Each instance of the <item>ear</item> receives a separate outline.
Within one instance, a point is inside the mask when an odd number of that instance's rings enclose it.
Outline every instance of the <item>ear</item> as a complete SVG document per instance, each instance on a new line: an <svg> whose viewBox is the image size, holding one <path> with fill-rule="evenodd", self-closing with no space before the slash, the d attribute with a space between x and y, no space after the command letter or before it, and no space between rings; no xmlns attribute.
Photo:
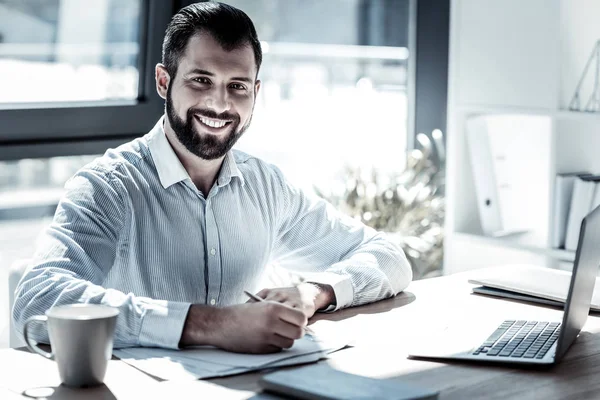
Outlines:
<svg viewBox="0 0 600 400"><path fill-rule="evenodd" d="M156 88L158 93L161 98L166 99L167 93L168 88L170 83L170 77L164 65L160 63L158 63L155 68L155 74Z"/></svg>
<svg viewBox="0 0 600 400"><path fill-rule="evenodd" d="M256 80L255 85L255 100L258 95L261 85L261 81L260 80Z"/></svg>

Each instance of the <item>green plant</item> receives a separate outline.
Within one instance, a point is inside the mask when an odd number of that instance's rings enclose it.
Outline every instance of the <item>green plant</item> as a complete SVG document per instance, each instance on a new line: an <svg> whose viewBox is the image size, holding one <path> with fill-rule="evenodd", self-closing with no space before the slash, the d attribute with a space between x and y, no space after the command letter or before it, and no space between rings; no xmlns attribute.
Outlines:
<svg viewBox="0 0 600 400"><path fill-rule="evenodd" d="M343 212L378 230L386 232L392 240L402 247L413 268L414 280L442 275L445 206L444 197L445 170L444 165L444 151L441 139L433 133L437 149L424 133L416 136L421 148L408 152L404 167L399 173L385 174L379 172L374 168L367 172L358 168L346 167L342 176L342 185L338 185L342 190L326 192L314 187L316 194L326 199Z"/></svg>

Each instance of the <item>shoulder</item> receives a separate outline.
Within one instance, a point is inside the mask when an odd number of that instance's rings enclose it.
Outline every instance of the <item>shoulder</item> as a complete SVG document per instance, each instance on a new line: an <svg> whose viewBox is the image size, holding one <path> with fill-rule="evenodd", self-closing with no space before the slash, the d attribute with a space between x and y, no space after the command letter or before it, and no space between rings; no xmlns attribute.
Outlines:
<svg viewBox="0 0 600 400"><path fill-rule="evenodd" d="M278 167L257 157L239 150L233 150L235 161L238 168L244 177L245 180L254 183L264 183L271 184L275 183L284 184L286 180L284 175Z"/></svg>
<svg viewBox="0 0 600 400"><path fill-rule="evenodd" d="M116 182L123 182L131 179L132 171L139 169L140 165L147 161L147 148L143 138L139 138L112 149L108 149L102 156L98 157L78 170L69 182L77 181L81 179L92 181L102 181L109 184L113 184Z"/></svg>

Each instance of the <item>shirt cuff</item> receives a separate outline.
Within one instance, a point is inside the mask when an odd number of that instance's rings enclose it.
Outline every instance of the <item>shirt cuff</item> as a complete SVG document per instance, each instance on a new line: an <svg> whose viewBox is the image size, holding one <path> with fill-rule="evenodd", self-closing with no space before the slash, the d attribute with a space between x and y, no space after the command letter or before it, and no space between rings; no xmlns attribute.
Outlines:
<svg viewBox="0 0 600 400"><path fill-rule="evenodd" d="M145 313L143 317L138 341L141 346L148 347L160 347L174 349L179 349L179 344L185 322L191 303L165 301L161 301L146 305Z"/></svg>
<svg viewBox="0 0 600 400"><path fill-rule="evenodd" d="M323 310L319 310L322 312L332 312L349 306L353 303L354 291L351 280L349 276L328 272L323 272L321 273L315 273L304 275L307 281L320 284L330 285L333 289L336 299L336 305L331 305Z"/></svg>

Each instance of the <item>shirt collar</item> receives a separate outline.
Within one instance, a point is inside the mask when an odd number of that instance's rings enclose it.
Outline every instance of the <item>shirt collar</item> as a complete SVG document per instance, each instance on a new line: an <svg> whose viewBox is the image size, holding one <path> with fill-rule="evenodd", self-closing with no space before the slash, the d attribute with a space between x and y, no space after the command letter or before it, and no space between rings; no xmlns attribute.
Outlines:
<svg viewBox="0 0 600 400"><path fill-rule="evenodd" d="M221 187L226 185L231 182L232 177L236 177L239 179L242 186L245 184L245 181L242 174L237 165L234 153L230 150L225 156L217 181L218 186Z"/></svg>
<svg viewBox="0 0 600 400"><path fill-rule="evenodd" d="M149 149L158 173L161 184L165 189L179 182L189 179L191 183L191 178L177 156L167 139L164 131L163 124L164 116L159 119L155 126L150 132L147 139ZM229 151L225 156L217 181L219 187L225 186L231 181L232 177L238 177L242 185L244 185L244 179L237 165L233 152Z"/></svg>
<svg viewBox="0 0 600 400"><path fill-rule="evenodd" d="M183 166L167 139L163 127L163 116L157 123L148 136L148 146L159 176L161 183L165 189L178 182L190 179L189 175Z"/></svg>

